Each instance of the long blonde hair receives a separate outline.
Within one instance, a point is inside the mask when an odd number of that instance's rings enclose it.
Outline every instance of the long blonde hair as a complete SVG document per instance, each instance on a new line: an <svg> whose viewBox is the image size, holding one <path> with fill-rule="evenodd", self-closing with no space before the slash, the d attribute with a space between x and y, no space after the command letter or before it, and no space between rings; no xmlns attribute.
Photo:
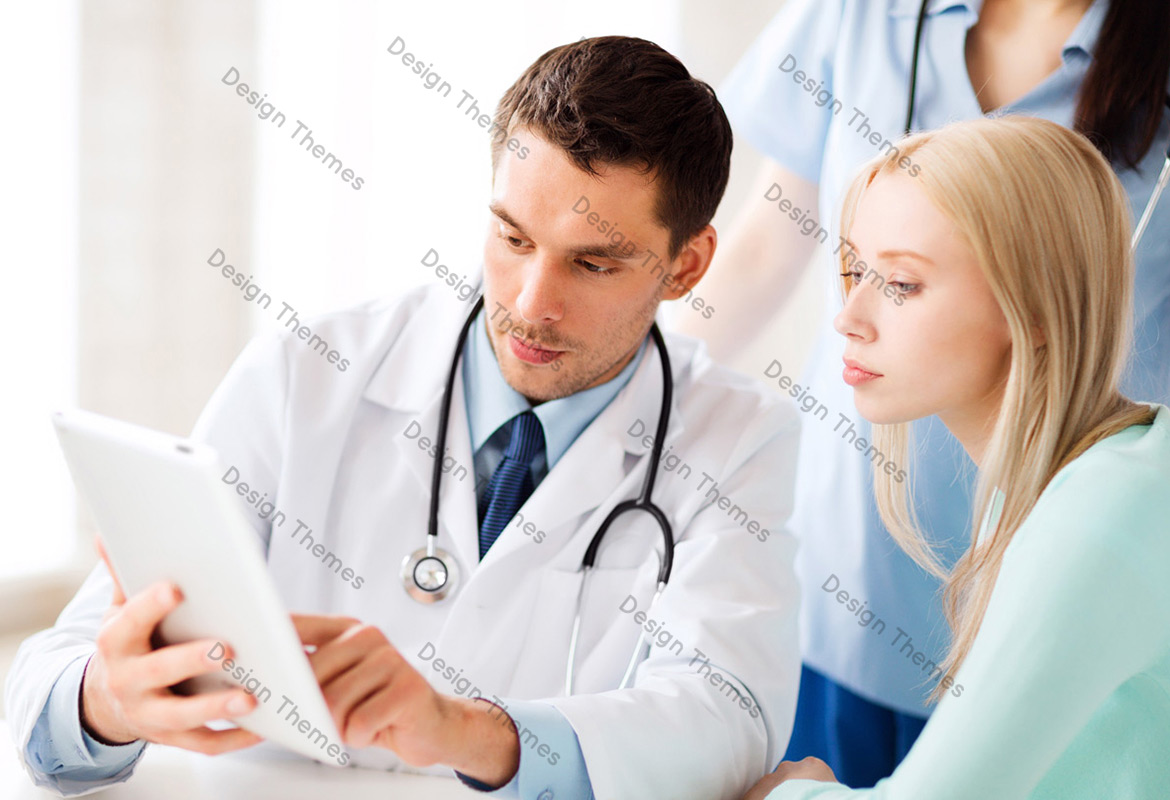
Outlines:
<svg viewBox="0 0 1170 800"><path fill-rule="evenodd" d="M1055 473L1093 443L1132 424L1148 424L1154 415L1150 407L1133 403L1120 393L1119 384L1130 342L1134 267L1129 248L1129 201L1109 164L1086 138L1049 120L1011 116L956 123L899 141L898 149L867 164L848 188L842 213L842 232L847 238L862 194L879 174L900 172L899 159L909 158L918 168L916 183L965 238L1006 319L1011 333L1010 368L999 413L981 461L974 502L970 546L948 573L917 522L911 481L898 482L883 470L874 470L874 493L883 522L899 545L923 567L944 581L944 610L954 638L935 677L951 676L968 654L980 626L1008 544ZM873 443L891 462L908 464L911 455L910 424L873 425ZM1002 510L981 541L978 532L999 488L1004 494ZM947 692L940 681L931 694L935 701ZM842 271L850 270L842 251Z"/></svg>

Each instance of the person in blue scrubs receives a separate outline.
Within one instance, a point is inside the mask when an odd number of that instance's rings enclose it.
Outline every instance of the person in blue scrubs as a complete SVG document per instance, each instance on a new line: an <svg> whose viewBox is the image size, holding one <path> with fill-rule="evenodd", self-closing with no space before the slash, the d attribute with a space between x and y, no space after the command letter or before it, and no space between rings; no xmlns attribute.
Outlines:
<svg viewBox="0 0 1170 800"><path fill-rule="evenodd" d="M795 730L784 760L815 756L827 762L843 784L863 788L890 774L910 748L929 715L930 672L924 666L945 656L951 639L942 614L940 585L896 546L878 516L871 488L874 469L904 470L916 496L916 514L948 567L968 545L975 468L957 441L934 416L914 422L917 468L885 463L872 447L870 426L855 410L850 388L841 380L842 343L830 325L841 304L834 261L844 246L838 232L841 193L861 164L894 146L904 132L920 0L788 0L718 90L737 135L771 159L704 281L705 300L719 311L710 319L682 317L678 327L707 340L716 358L724 358L756 336L792 290L808 262L824 275L825 313L803 375L774 359L759 365L760 374L804 409L794 525L801 547L796 563L802 582L802 677ZM912 129L918 131L985 115L1026 114L1073 127L1077 118L1110 160L1128 195L1135 220L1149 199L1170 139L1170 115L1163 111L1170 66L1170 6L1111 0L931 0L925 6ZM1170 403L1170 200L1159 205L1137 252L1134 343L1122 389L1127 396ZM878 635L869 623L875 616L887 621L888 633ZM1108 106L1101 98L1129 95L1132 104Z"/></svg>

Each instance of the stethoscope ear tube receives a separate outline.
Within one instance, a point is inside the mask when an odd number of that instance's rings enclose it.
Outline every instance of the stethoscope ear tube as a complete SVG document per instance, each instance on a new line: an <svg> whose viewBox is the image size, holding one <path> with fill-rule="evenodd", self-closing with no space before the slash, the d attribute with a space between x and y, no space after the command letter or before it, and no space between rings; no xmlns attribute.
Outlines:
<svg viewBox="0 0 1170 800"><path fill-rule="evenodd" d="M1161 195L1170 181L1170 146L1168 146L1167 153L1157 180L1141 217L1138 222L1131 240L1131 251L1135 253L1145 231L1152 217ZM1167 106L1170 107L1170 94L1167 98Z"/></svg>
<svg viewBox="0 0 1170 800"><path fill-rule="evenodd" d="M922 34L926 17L926 10L929 0L922 0L917 20L913 49L909 87L909 93L904 131L907 136L911 133L916 95L916 85Z"/></svg>
<svg viewBox="0 0 1170 800"><path fill-rule="evenodd" d="M652 500L652 494L669 423L669 416L673 400L673 373L664 339L656 323L651 326L651 334L659 354L663 375L663 392L654 442L647 465L647 472L638 498L617 503L610 511L588 544L582 560L582 575L570 639L565 681L565 694L570 697L573 691L575 662L588 575L594 565L602 540L615 520L624 513L637 510L648 512L655 520L665 541L654 593L649 608L653 609L669 580L673 563L674 546L672 525L666 515ZM625 688L642 657L646 642L646 632L642 630L618 688Z"/></svg>
<svg viewBox="0 0 1170 800"><path fill-rule="evenodd" d="M444 391L444 401L441 405L437 439L440 449L446 441L451 407L451 398L460 361L459 355L462 351L472 325L484 303L482 293L461 328L455 347L455 356L452 360ZM438 519L443 459L438 455L434 460L432 474L431 491L427 533L433 543L438 533Z"/></svg>
<svg viewBox="0 0 1170 800"><path fill-rule="evenodd" d="M660 565L657 583L661 585L667 584L672 570L674 545L672 526L664 513L651 499L669 423L669 417L673 394L673 373L666 346L658 326L655 322L650 329L658 352L663 375L663 391L659 416L654 440L643 485L638 498L618 503L609 513L592 538L583 556L582 569L588 569L593 567L602 540L617 517L629 511L641 510L650 513L655 519L664 538L663 556Z"/></svg>

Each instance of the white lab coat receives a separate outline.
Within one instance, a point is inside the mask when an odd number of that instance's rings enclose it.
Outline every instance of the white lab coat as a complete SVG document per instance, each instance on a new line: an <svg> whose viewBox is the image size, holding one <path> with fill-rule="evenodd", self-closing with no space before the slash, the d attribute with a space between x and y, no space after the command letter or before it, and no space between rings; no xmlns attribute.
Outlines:
<svg viewBox="0 0 1170 800"><path fill-rule="evenodd" d="M413 420L433 439L454 340L470 307L440 283L408 295L302 321L350 363L344 372L288 330L259 336L245 349L209 402L192 435L218 449L222 461L287 516L278 528L241 500L266 547L268 564L285 603L294 611L347 614L378 626L439 691L511 699L546 699L563 713L577 733L595 793L598 798L738 798L781 757L790 735L799 677L794 541L788 530L799 428L796 408L755 382L714 364L696 340L667 335L676 386L666 451L654 496L673 524L677 544L672 578L652 616L658 639L627 690L615 691L640 631L633 615L618 609L630 594L644 611L655 586L660 533L646 514L626 515L610 530L586 591L574 696L564 697L565 666L584 550L610 508L638 494L650 458L643 440L657 425L662 383L658 352L651 346L627 386L570 447L519 512L543 537L512 522L479 564L473 467L460 369L450 416L449 453L469 475L458 481L458 465L445 475L441 492L439 544L456 556L464 575L453 597L430 606L408 599L398 576L403 557L425 543L432 456L405 434ZM53 628L26 641L14 666L8 691L14 738L22 750L55 678L68 661L89 651L110 593L109 575L100 564ZM357 589L302 543L296 519L312 528L312 539L364 579ZM694 658L696 648L731 685L720 685ZM423 659L428 641L450 671L445 675ZM383 759L361 750L352 763L385 764ZM765 543L746 526L748 518L769 531ZM732 686L752 699L735 703ZM629 435L639 419L646 431Z"/></svg>

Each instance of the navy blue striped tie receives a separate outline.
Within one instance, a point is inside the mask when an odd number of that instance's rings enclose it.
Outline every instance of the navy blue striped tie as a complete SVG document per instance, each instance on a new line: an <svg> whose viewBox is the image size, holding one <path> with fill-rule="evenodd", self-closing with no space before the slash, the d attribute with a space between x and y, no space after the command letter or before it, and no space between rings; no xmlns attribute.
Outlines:
<svg viewBox="0 0 1170 800"><path fill-rule="evenodd" d="M481 503L479 542L480 555L482 559L508 523L535 489L531 471L532 462L544 448L544 434L539 420L530 409L513 418L509 441L502 460L497 467L486 488Z"/></svg>

